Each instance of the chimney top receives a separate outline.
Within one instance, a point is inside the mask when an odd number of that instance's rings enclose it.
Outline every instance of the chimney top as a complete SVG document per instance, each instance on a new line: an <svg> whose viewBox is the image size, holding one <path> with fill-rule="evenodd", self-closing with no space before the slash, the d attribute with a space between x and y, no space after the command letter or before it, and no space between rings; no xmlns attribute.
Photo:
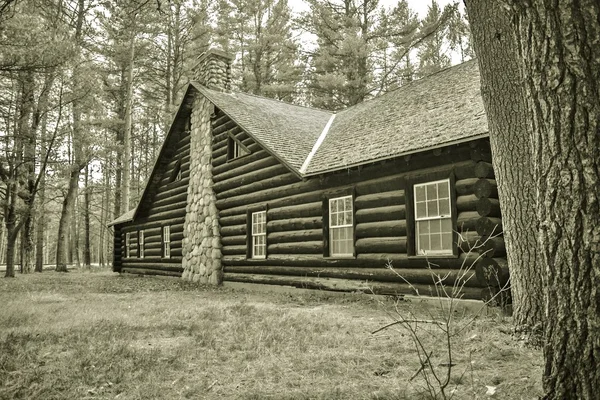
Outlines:
<svg viewBox="0 0 600 400"><path fill-rule="evenodd" d="M199 56L197 64L193 69L194 75L194 79L203 85L212 89L226 91L230 89L231 79L231 64L234 58L233 56L221 50L211 48Z"/></svg>

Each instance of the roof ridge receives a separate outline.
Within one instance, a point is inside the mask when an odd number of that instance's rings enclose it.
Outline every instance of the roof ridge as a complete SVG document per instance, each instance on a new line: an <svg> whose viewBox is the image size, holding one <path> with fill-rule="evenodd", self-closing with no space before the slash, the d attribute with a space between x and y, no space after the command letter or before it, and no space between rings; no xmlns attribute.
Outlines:
<svg viewBox="0 0 600 400"><path fill-rule="evenodd" d="M335 112L328 110L316 107L297 104L286 101L258 95L246 92L240 91L234 91L228 90L221 93L230 94L240 94L256 98L275 102L296 107L318 111L320 111L331 115ZM194 85L201 86L209 90L215 90L205 86L201 84L197 81L193 81Z"/></svg>

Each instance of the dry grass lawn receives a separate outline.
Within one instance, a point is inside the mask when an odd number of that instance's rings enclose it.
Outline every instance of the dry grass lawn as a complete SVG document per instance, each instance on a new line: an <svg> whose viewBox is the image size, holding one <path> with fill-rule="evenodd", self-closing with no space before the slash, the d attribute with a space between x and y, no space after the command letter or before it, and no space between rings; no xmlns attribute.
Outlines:
<svg viewBox="0 0 600 400"><path fill-rule="evenodd" d="M394 301L363 295L334 295L325 292L265 293L252 290L200 287L171 278L146 278L102 272L80 272L64 274L49 272L0 280L0 399L425 399L424 382L420 375L409 381L421 365L408 332L394 326L373 336L372 331L392 321ZM455 399L534 399L541 394L542 352L522 346L501 329L510 326L510 319L497 316L482 316L469 323L470 318L459 316L455 325L463 329L453 338L453 369L448 394L453 391ZM419 324L420 336L432 354L432 362L437 371L444 372L439 364L446 360L438 329L432 324ZM428 319L431 307L405 301L397 306L403 315ZM496 389L492 396L487 386Z"/></svg>

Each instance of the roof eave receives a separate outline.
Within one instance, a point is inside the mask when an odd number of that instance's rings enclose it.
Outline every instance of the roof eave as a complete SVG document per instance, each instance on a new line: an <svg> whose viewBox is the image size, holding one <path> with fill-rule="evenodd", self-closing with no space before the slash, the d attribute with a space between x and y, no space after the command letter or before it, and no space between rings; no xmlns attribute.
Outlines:
<svg viewBox="0 0 600 400"><path fill-rule="evenodd" d="M459 139L413 150L403 152L388 156L372 159L365 161L349 164L343 166L320 170L313 172L309 172L303 175L307 178L333 172L357 167L368 164L380 162L403 156L415 154L432 150L439 148L473 141L489 137L489 132L465 138Z"/></svg>

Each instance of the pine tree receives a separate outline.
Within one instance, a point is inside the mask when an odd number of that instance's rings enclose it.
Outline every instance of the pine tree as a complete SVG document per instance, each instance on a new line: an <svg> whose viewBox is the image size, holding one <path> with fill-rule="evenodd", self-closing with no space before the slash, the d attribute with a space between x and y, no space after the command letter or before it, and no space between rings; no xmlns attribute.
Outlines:
<svg viewBox="0 0 600 400"><path fill-rule="evenodd" d="M449 18L448 17L454 13L454 9L448 12L449 15L444 19L443 14L436 0L432 0L431 4L428 8L427 14L421 23L423 27L432 25L439 21L444 21L439 28L434 31L419 45L418 54L419 61L418 76L423 77L434 73L449 66L451 61L448 52L449 48L447 43Z"/></svg>

